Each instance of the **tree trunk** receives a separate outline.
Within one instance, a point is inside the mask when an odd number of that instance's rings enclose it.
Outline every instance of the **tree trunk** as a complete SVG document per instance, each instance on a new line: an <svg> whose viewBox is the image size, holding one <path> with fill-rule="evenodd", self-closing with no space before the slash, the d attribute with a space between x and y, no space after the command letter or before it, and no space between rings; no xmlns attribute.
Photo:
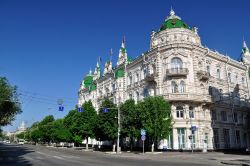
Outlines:
<svg viewBox="0 0 250 166"><path fill-rule="evenodd" d="M115 152L116 147L116 143L114 141L113 143L113 152Z"/></svg>
<svg viewBox="0 0 250 166"><path fill-rule="evenodd" d="M154 143L152 143L151 148L151 152L154 152Z"/></svg>
<svg viewBox="0 0 250 166"><path fill-rule="evenodd" d="M88 137L86 137L86 150L88 150Z"/></svg>

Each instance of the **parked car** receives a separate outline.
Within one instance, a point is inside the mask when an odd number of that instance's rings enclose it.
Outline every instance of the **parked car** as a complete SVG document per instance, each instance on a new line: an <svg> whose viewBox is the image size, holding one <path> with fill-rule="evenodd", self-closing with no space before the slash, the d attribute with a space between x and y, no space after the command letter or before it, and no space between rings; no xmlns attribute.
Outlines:
<svg viewBox="0 0 250 166"><path fill-rule="evenodd" d="M10 144L10 141L9 140L5 140L4 143Z"/></svg>
<svg viewBox="0 0 250 166"><path fill-rule="evenodd" d="M246 149L246 153L250 154L250 147L249 147L247 148Z"/></svg>
<svg viewBox="0 0 250 166"><path fill-rule="evenodd" d="M23 139L19 139L18 142L19 145L23 145L25 142L25 140Z"/></svg>

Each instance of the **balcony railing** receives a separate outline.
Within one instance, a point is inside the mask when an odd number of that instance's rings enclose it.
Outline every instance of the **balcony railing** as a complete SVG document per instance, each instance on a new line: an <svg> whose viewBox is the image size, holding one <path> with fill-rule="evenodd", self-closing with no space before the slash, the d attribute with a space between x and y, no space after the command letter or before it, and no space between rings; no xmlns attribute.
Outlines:
<svg viewBox="0 0 250 166"><path fill-rule="evenodd" d="M210 73L209 72L200 70L200 71L197 72L198 78L203 81L207 81L210 77Z"/></svg>
<svg viewBox="0 0 250 166"><path fill-rule="evenodd" d="M170 101L191 101L195 102L208 103L212 103L212 97L209 95L199 94L183 93L169 93L165 95L164 94L164 98Z"/></svg>
<svg viewBox="0 0 250 166"><path fill-rule="evenodd" d="M145 80L148 81L154 81L155 74L153 73L149 74L146 74L145 76Z"/></svg>
<svg viewBox="0 0 250 166"><path fill-rule="evenodd" d="M187 68L171 68L166 70L166 75L169 76L186 76L188 73L189 72Z"/></svg>

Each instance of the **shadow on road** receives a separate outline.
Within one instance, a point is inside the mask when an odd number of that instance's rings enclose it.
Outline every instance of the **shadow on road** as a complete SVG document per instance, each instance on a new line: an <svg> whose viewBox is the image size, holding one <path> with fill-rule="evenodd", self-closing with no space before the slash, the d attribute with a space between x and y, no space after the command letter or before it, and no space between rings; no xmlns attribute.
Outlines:
<svg viewBox="0 0 250 166"><path fill-rule="evenodd" d="M0 165L6 166L4 165L19 166L30 166L32 165L28 160L24 158L24 155L28 153L35 152L33 151L28 149L28 148L11 144L6 145L4 144L0 144Z"/></svg>

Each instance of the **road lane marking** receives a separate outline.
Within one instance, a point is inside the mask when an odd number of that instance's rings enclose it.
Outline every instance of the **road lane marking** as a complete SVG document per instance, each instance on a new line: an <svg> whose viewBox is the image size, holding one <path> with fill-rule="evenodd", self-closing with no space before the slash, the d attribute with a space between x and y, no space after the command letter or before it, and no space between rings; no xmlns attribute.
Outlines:
<svg viewBox="0 0 250 166"><path fill-rule="evenodd" d="M26 156L24 158L30 161L34 161L34 159L30 157Z"/></svg>
<svg viewBox="0 0 250 166"><path fill-rule="evenodd" d="M53 157L58 159L65 160L64 158L57 156L53 156Z"/></svg>

